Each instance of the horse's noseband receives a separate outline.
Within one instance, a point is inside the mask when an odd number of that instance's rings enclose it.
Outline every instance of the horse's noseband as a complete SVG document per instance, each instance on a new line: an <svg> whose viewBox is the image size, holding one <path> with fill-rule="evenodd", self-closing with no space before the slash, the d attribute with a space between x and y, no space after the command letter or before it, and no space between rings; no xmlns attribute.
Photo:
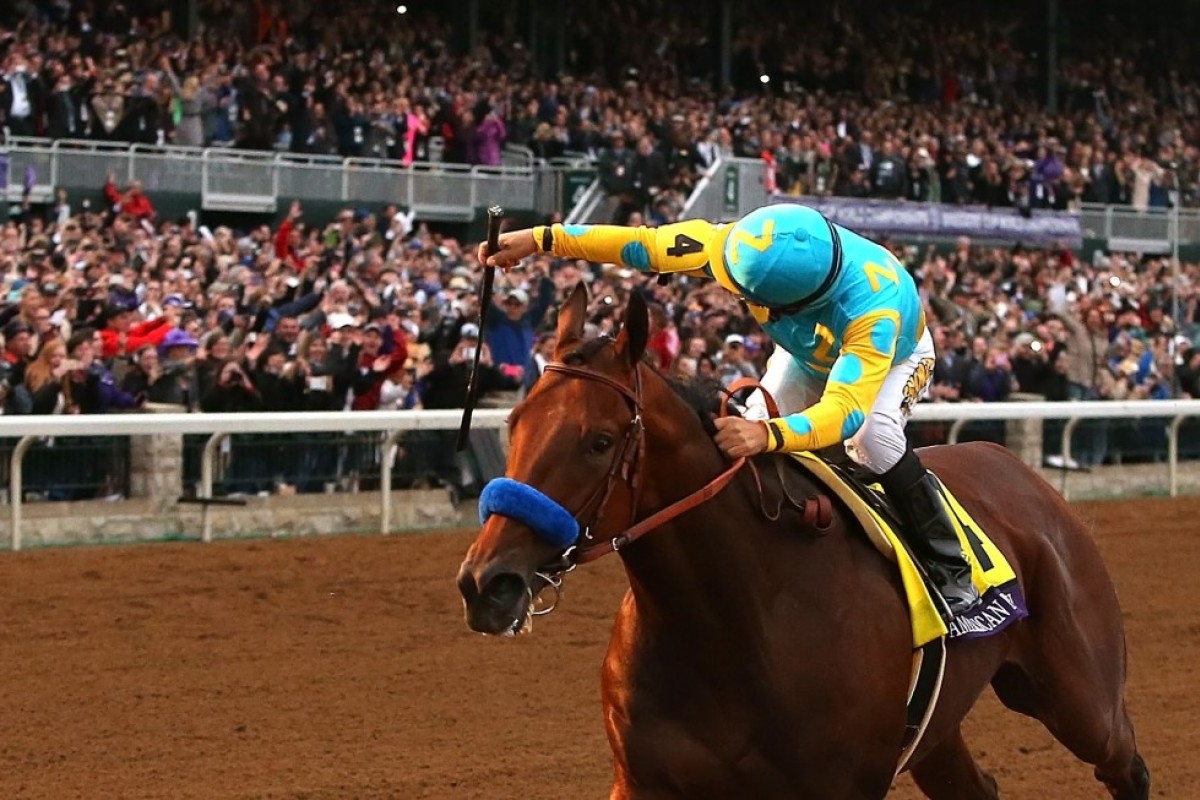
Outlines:
<svg viewBox="0 0 1200 800"><path fill-rule="evenodd" d="M645 431L642 414L642 389L640 367L634 367L631 388L597 371L560 362L552 362L545 366L544 371L556 372L602 383L620 393L630 406L631 420L619 445L615 450L609 470L604 479L575 516L579 520L590 508L592 516L585 522L580 522L583 537L590 540L592 531L598 526L618 481L623 481L629 486L631 494L629 527L635 523L641 473L640 465L645 443ZM576 561L591 560L585 557L592 548L585 547L577 552ZM617 537L612 543L612 550L620 549Z"/></svg>
<svg viewBox="0 0 1200 800"><path fill-rule="evenodd" d="M574 548L580 536L590 541L592 530L598 526L618 481L626 483L631 490L630 527L634 523L640 479L640 462L644 446L640 369L634 369L632 389L597 371L553 361L544 367L544 371L561 373L602 383L620 393L630 406L632 417L619 446L615 450L606 476L577 512L573 513L535 488L509 478L496 479L488 484L480 498L480 523L495 513L526 523L539 537L564 550L571 549L571 563L589 560L597 556L588 557L594 547ZM618 536L611 543L611 551L617 550L623 543Z"/></svg>

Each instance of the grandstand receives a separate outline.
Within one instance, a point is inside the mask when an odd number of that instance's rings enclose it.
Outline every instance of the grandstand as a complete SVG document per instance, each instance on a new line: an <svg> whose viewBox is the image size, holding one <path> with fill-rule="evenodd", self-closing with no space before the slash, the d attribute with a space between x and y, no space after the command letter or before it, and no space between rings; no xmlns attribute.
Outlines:
<svg viewBox="0 0 1200 800"><path fill-rule="evenodd" d="M1187 0L1011 0L1005 3L731 0L455 0L382 3L366 0L5 0L0 14L0 549L36 551L0 560L0 606L9 611L19 688L0 704L18 724L0 742L0 797L545 797L608 791L607 751L574 682L591 680L609 612L625 581L614 569L568 615L587 635L553 639L561 660L543 709L528 682L529 650L477 656L443 630L459 610L445 558L467 541L448 532L475 526L479 492L505 469L508 411L536 384L554 351L556 311L579 282L588 285L587 336L614 334L632 297L650 305L649 362L675 382L762 377L774 346L745 303L694 273L655 280L627 264L536 255L497 276L494 297L481 298L486 209L502 204L508 229L553 223L661 226L692 218L731 223L765 204L800 203L888 247L915 280L937 351L928 397L914 408L907 436L916 446L982 440L1005 445L1093 519L1123 595L1134 595L1134 661L1140 704L1163 712L1151 749L1180 765L1199 742L1180 732L1194 709L1189 657L1164 645L1195 632L1188 581L1200 554L1186 535L1200 482L1200 8ZM1020 753L1001 774L1033 796L1072 797L1068 773L1015 728L1001 726L988 751ZM492 719L489 707L560 716L553 753ZM82 689L90 710L66 709L58 666L129 705L116 710ZM464 453L453 445L477 352L482 400ZM442 536L284 542L264 553L259 538L440 531ZM52 546L250 539L208 547L51 550ZM1164 794L1196 797L1200 776L1177 765ZM81 667L48 642L82 642L94 664ZM1181 696L1145 679L1151 652ZM61 733L70 753L45 750ZM112 749L75 746L95 735ZM892 797L917 797L903 780Z"/></svg>

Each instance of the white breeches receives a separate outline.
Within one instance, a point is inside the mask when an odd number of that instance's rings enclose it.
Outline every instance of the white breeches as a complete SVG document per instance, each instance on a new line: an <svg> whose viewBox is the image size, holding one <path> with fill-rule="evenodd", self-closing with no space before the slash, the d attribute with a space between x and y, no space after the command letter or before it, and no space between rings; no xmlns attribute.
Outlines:
<svg viewBox="0 0 1200 800"><path fill-rule="evenodd" d="M877 474L888 471L901 459L907 447L904 430L911 408L927 393L935 361L935 354L931 334L926 330L911 355L889 371L864 423L857 433L845 442L847 453L858 463ZM800 412L815 404L824 390L824 381L816 381L800 368L795 358L778 345L769 362L761 383L776 401L783 416ZM749 400L747 417L751 419L768 419L768 414L760 392L755 392Z"/></svg>

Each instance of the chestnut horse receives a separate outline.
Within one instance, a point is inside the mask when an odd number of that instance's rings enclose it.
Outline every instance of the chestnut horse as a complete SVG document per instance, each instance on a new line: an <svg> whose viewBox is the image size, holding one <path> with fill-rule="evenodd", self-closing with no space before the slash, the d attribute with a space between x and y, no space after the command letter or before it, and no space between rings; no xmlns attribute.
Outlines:
<svg viewBox="0 0 1200 800"><path fill-rule="evenodd" d="M778 455L759 456L760 469L738 471L725 489L619 550L631 584L617 617L602 671L603 714L614 758L613 798L884 798L901 751L912 650L906 607L896 570L869 543L852 516L837 504L830 527L816 532L795 509L773 523L764 517L763 497L823 491L804 471L766 469ZM1006 707L1037 719L1078 758L1094 766L1094 774L1117 800L1147 800L1150 780L1124 706L1125 646L1120 610L1112 582L1084 525L1051 487L1006 450L984 443L924 449L922 456L1010 560L1024 589L1031 615L989 638L951 641L939 705L907 768L930 799L969 800L999 797L995 780L975 762L961 732L961 722L989 682ZM543 493L591 529L567 561L590 547L613 550L631 520L641 521L710 484L731 467L712 441L710 416L641 361L647 338L646 305L634 295L617 340L582 341L587 299L580 286L560 311L555 364L511 415L507 476ZM562 571L564 551L510 516L493 515L484 523L457 576L470 628L485 634L519 630L547 574Z"/></svg>

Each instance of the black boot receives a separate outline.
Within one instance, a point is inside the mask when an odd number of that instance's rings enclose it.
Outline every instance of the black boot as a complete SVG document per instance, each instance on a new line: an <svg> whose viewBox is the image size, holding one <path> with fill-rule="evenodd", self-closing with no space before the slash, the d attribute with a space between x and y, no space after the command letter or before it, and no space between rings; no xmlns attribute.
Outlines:
<svg viewBox="0 0 1200 800"><path fill-rule="evenodd" d="M880 482L899 514L905 529L906 540L948 606L951 619L973 608L981 598L971 579L971 569L957 536L948 511L943 503L937 480L923 466L914 452L910 448L892 469L880 476Z"/></svg>

